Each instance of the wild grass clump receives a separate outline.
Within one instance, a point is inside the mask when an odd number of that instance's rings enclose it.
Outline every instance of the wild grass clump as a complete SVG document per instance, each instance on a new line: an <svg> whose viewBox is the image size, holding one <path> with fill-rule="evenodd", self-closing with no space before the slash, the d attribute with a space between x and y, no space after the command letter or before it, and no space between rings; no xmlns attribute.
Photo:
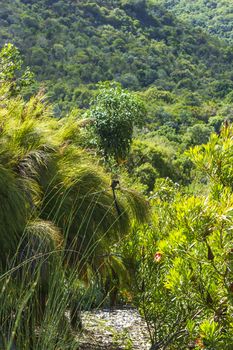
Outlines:
<svg viewBox="0 0 233 350"><path fill-rule="evenodd" d="M26 103L21 97L12 97L9 93L9 86L1 86L0 95L2 107L0 114L0 243L0 304L0 345L5 350L17 349L24 350L77 349L79 345L71 326L81 327L79 314L84 296L77 298L78 285L91 285L95 280L103 281L122 270L120 258L113 258L111 249L125 233L129 232L132 220L141 221L147 216L148 208L140 195L119 185L113 194L110 178L86 150L80 147L79 137L80 133L78 124L73 117L57 121L51 114L51 107L46 105L44 95L40 92ZM116 209L116 201L120 209L120 214Z"/></svg>

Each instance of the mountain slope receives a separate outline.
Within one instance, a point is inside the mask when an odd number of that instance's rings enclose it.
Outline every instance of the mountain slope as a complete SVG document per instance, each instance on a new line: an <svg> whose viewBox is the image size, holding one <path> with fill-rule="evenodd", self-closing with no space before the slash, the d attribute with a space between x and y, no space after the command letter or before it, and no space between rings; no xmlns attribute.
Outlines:
<svg viewBox="0 0 233 350"><path fill-rule="evenodd" d="M78 1L30 0L5 0L0 10L0 45L10 40L17 45L25 56L26 62L36 73L39 80L45 82L50 87L52 100L60 101L60 105L73 106L78 101L85 106L85 95L80 101L80 96L83 92L82 85L91 84L103 80L116 80L121 82L123 86L136 90L155 85L161 89L178 91L184 89L194 91L198 90L202 95L220 97L224 96L230 92L233 86L233 74L232 69L233 55L230 47L216 39L210 37L199 30L194 30L178 20L160 6L144 0L114 0L110 1L100 0L94 2L83 0Z"/></svg>
<svg viewBox="0 0 233 350"><path fill-rule="evenodd" d="M199 27L204 29L211 34L212 34L229 41L229 42L233 42L233 0L197 0L193 1L179 0L158 0L154 2L156 2L163 5L167 9L169 10L181 19L188 22L195 27Z"/></svg>

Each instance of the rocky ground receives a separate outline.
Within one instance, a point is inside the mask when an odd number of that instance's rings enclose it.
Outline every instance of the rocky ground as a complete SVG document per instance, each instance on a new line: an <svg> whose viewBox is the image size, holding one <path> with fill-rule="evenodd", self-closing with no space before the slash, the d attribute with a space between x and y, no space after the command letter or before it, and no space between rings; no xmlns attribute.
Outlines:
<svg viewBox="0 0 233 350"><path fill-rule="evenodd" d="M83 326L84 330L81 336L79 336L80 350L149 350L150 348L149 338L145 322L136 310L132 309L121 309L111 310L103 309L105 310L100 310L88 312L83 312L82 317Z"/></svg>

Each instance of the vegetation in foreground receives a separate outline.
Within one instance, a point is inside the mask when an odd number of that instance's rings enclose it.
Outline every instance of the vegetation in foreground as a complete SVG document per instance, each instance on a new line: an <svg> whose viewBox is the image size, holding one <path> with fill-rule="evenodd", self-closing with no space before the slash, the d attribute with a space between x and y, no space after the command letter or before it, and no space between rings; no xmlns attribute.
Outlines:
<svg viewBox="0 0 233 350"><path fill-rule="evenodd" d="M46 104L44 94L40 92L25 102L20 95L21 81L28 82L24 72L12 84L12 79L19 66L17 50L10 46L8 56L2 51L2 75L4 82L1 87L1 154L0 178L1 182L1 255L1 340L10 349L12 344L21 349L36 349L73 348L66 338L69 334L69 324L80 327L79 311L81 299L72 298L72 293L76 294L81 291L85 283L91 286L94 276L99 283L123 266L120 258L112 254L111 247L121 239L122 235L130 231L132 220L142 222L146 220L148 209L145 201L140 194L111 178L98 163L91 152L82 148L85 138L81 130L82 121L72 117L59 120L52 117L51 107ZM126 93L126 111L132 105L135 109L138 103L128 99ZM96 123L96 128L100 131L100 123ZM66 313L70 309L69 322Z"/></svg>

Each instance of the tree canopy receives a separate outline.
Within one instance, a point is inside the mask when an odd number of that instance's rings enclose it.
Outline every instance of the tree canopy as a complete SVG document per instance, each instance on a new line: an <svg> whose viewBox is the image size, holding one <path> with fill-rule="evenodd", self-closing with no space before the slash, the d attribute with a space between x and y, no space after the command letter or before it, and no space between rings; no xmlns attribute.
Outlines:
<svg viewBox="0 0 233 350"><path fill-rule="evenodd" d="M100 85L100 91L93 103L94 104L91 110L90 116L94 119L94 126L99 139L99 146L103 151L106 158L112 156L117 160L124 159L129 152L132 141L134 126L142 126L145 118L146 111L144 106L137 96L135 96L126 90L123 90L119 84L115 86L114 87L107 83Z"/></svg>

